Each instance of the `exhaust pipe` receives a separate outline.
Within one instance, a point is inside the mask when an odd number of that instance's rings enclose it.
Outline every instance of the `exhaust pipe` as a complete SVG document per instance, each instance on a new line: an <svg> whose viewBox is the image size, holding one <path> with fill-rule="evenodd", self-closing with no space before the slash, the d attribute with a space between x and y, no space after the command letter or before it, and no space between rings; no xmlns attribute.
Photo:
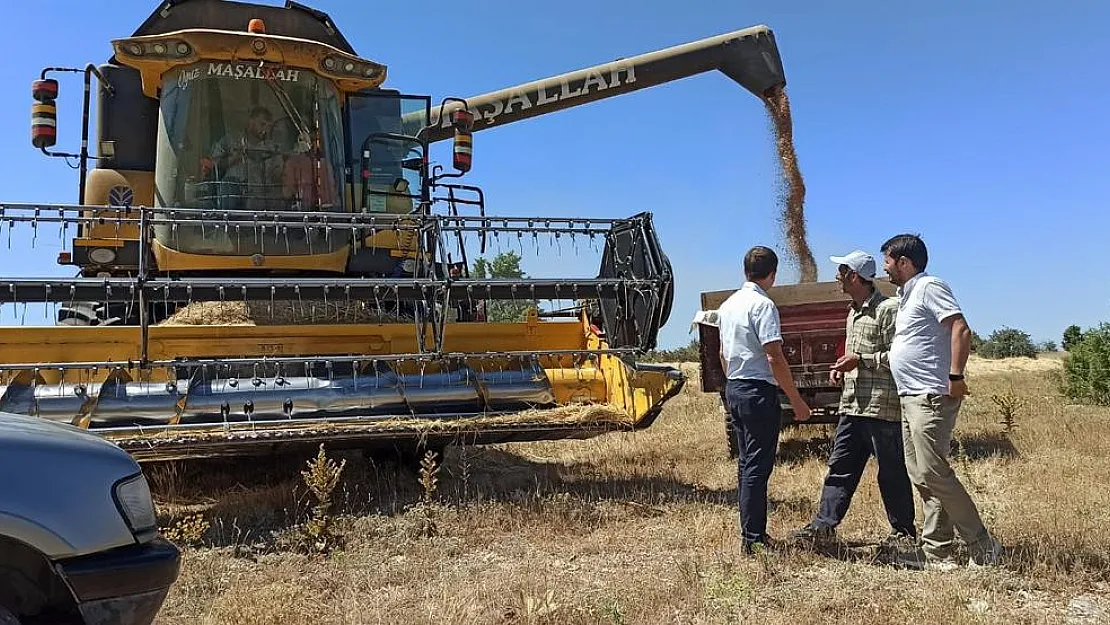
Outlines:
<svg viewBox="0 0 1110 625"><path fill-rule="evenodd" d="M774 86L785 86L786 80L773 31L766 26L760 25L540 80L465 99L468 108L474 115L474 132L487 129L673 81L717 69L758 97ZM450 114L462 105L452 101L443 107L443 118L439 119L440 109L433 109L429 142L436 142L452 137L454 133Z"/></svg>

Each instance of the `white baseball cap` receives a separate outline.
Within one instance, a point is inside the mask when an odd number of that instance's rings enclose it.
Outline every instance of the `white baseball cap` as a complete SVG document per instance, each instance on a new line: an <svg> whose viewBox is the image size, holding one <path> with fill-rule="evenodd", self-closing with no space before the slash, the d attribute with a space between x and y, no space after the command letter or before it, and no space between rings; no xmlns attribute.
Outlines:
<svg viewBox="0 0 1110 625"><path fill-rule="evenodd" d="M869 254L860 250L855 250L844 256L831 256L830 260L838 265L845 265L865 279L871 281L875 280L876 270L876 264L873 257Z"/></svg>

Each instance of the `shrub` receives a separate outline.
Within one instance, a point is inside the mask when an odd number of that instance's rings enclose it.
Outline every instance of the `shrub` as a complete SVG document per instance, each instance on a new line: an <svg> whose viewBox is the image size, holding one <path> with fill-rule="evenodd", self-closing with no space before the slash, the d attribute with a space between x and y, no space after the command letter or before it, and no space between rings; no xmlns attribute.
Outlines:
<svg viewBox="0 0 1110 625"><path fill-rule="evenodd" d="M998 408L1001 419L1000 420L1006 434L1009 435L1015 431L1018 415L1022 410L1028 406L1028 401L1014 391L1012 381L1011 387L1006 393L993 394L991 398Z"/></svg>
<svg viewBox="0 0 1110 625"><path fill-rule="evenodd" d="M1026 357L1035 358L1037 350L1027 333L1016 329L1005 327L995 331L983 342L977 353L986 358L995 359L1011 357Z"/></svg>
<svg viewBox="0 0 1110 625"><path fill-rule="evenodd" d="M338 463L326 456L324 445L320 444L316 457L306 462L306 469L301 472L303 481L318 502L312 509L311 517L301 528L302 547L309 552L325 553L340 544L341 538L332 529L334 518L331 513L333 491L337 486L346 463L346 458Z"/></svg>
<svg viewBox="0 0 1110 625"><path fill-rule="evenodd" d="M973 353L978 353L982 347L983 341L981 337L978 333L973 331L970 343L970 351Z"/></svg>
<svg viewBox="0 0 1110 625"><path fill-rule="evenodd" d="M1062 346L1065 351L1070 351L1072 346L1078 343L1082 340L1082 331L1078 325L1072 325L1065 329L1062 339Z"/></svg>
<svg viewBox="0 0 1110 625"><path fill-rule="evenodd" d="M666 362L700 362L700 353L699 342L695 340L685 346L674 349L664 350L652 350L646 353L642 359L646 362L653 362L657 363Z"/></svg>
<svg viewBox="0 0 1110 625"><path fill-rule="evenodd" d="M1102 405L1110 405L1110 324L1102 323L1098 327L1085 332L1077 343L1072 344L1064 361L1063 391L1066 396L1073 399L1087 401Z"/></svg>

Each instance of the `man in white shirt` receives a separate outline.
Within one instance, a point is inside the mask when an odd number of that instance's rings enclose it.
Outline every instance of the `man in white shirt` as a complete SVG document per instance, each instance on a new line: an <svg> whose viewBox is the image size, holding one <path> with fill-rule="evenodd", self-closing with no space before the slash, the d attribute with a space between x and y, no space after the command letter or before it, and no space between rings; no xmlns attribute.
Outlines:
<svg viewBox="0 0 1110 625"><path fill-rule="evenodd" d="M999 561L1001 546L986 529L975 504L949 464L948 457L953 430L967 387L963 372L970 352L971 331L948 284L924 272L929 258L924 242L917 235L903 234L889 239L882 247L885 269L892 283L898 286L899 305L889 359L902 409L904 446L908 473L923 501L924 523L921 534L921 545L929 568L950 569L957 565L953 558L955 531L959 531L971 554L971 566L994 565Z"/></svg>
<svg viewBox="0 0 1110 625"><path fill-rule="evenodd" d="M739 453L738 468L739 521L745 553L752 553L757 546L770 546L766 530L767 504L767 485L773 468L781 426L781 409L778 391L782 389L791 403L795 420L802 421L809 419L810 409L796 388L783 350L778 309L765 292L775 284L778 262L777 255L767 247L755 246L744 257L745 284L721 305L718 311L722 366L727 379L725 397L732 421Z"/></svg>

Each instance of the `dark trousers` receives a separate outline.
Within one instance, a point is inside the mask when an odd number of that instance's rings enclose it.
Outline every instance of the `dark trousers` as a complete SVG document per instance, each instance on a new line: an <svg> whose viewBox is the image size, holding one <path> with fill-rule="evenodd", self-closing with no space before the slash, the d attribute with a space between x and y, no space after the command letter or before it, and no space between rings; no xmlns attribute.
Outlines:
<svg viewBox="0 0 1110 625"><path fill-rule="evenodd" d="M767 505L767 485L774 466L781 425L781 411L777 386L761 380L728 380L726 387L726 397L738 450L738 485L739 517L742 537L745 547L755 543L766 543Z"/></svg>
<svg viewBox="0 0 1110 625"><path fill-rule="evenodd" d="M902 423L871 418L846 415L840 419L821 496L819 511L814 522L815 526L835 528L845 517L869 457L874 454L878 467L877 481L882 499L892 530L916 537L914 521L915 517L913 493L905 462Z"/></svg>

